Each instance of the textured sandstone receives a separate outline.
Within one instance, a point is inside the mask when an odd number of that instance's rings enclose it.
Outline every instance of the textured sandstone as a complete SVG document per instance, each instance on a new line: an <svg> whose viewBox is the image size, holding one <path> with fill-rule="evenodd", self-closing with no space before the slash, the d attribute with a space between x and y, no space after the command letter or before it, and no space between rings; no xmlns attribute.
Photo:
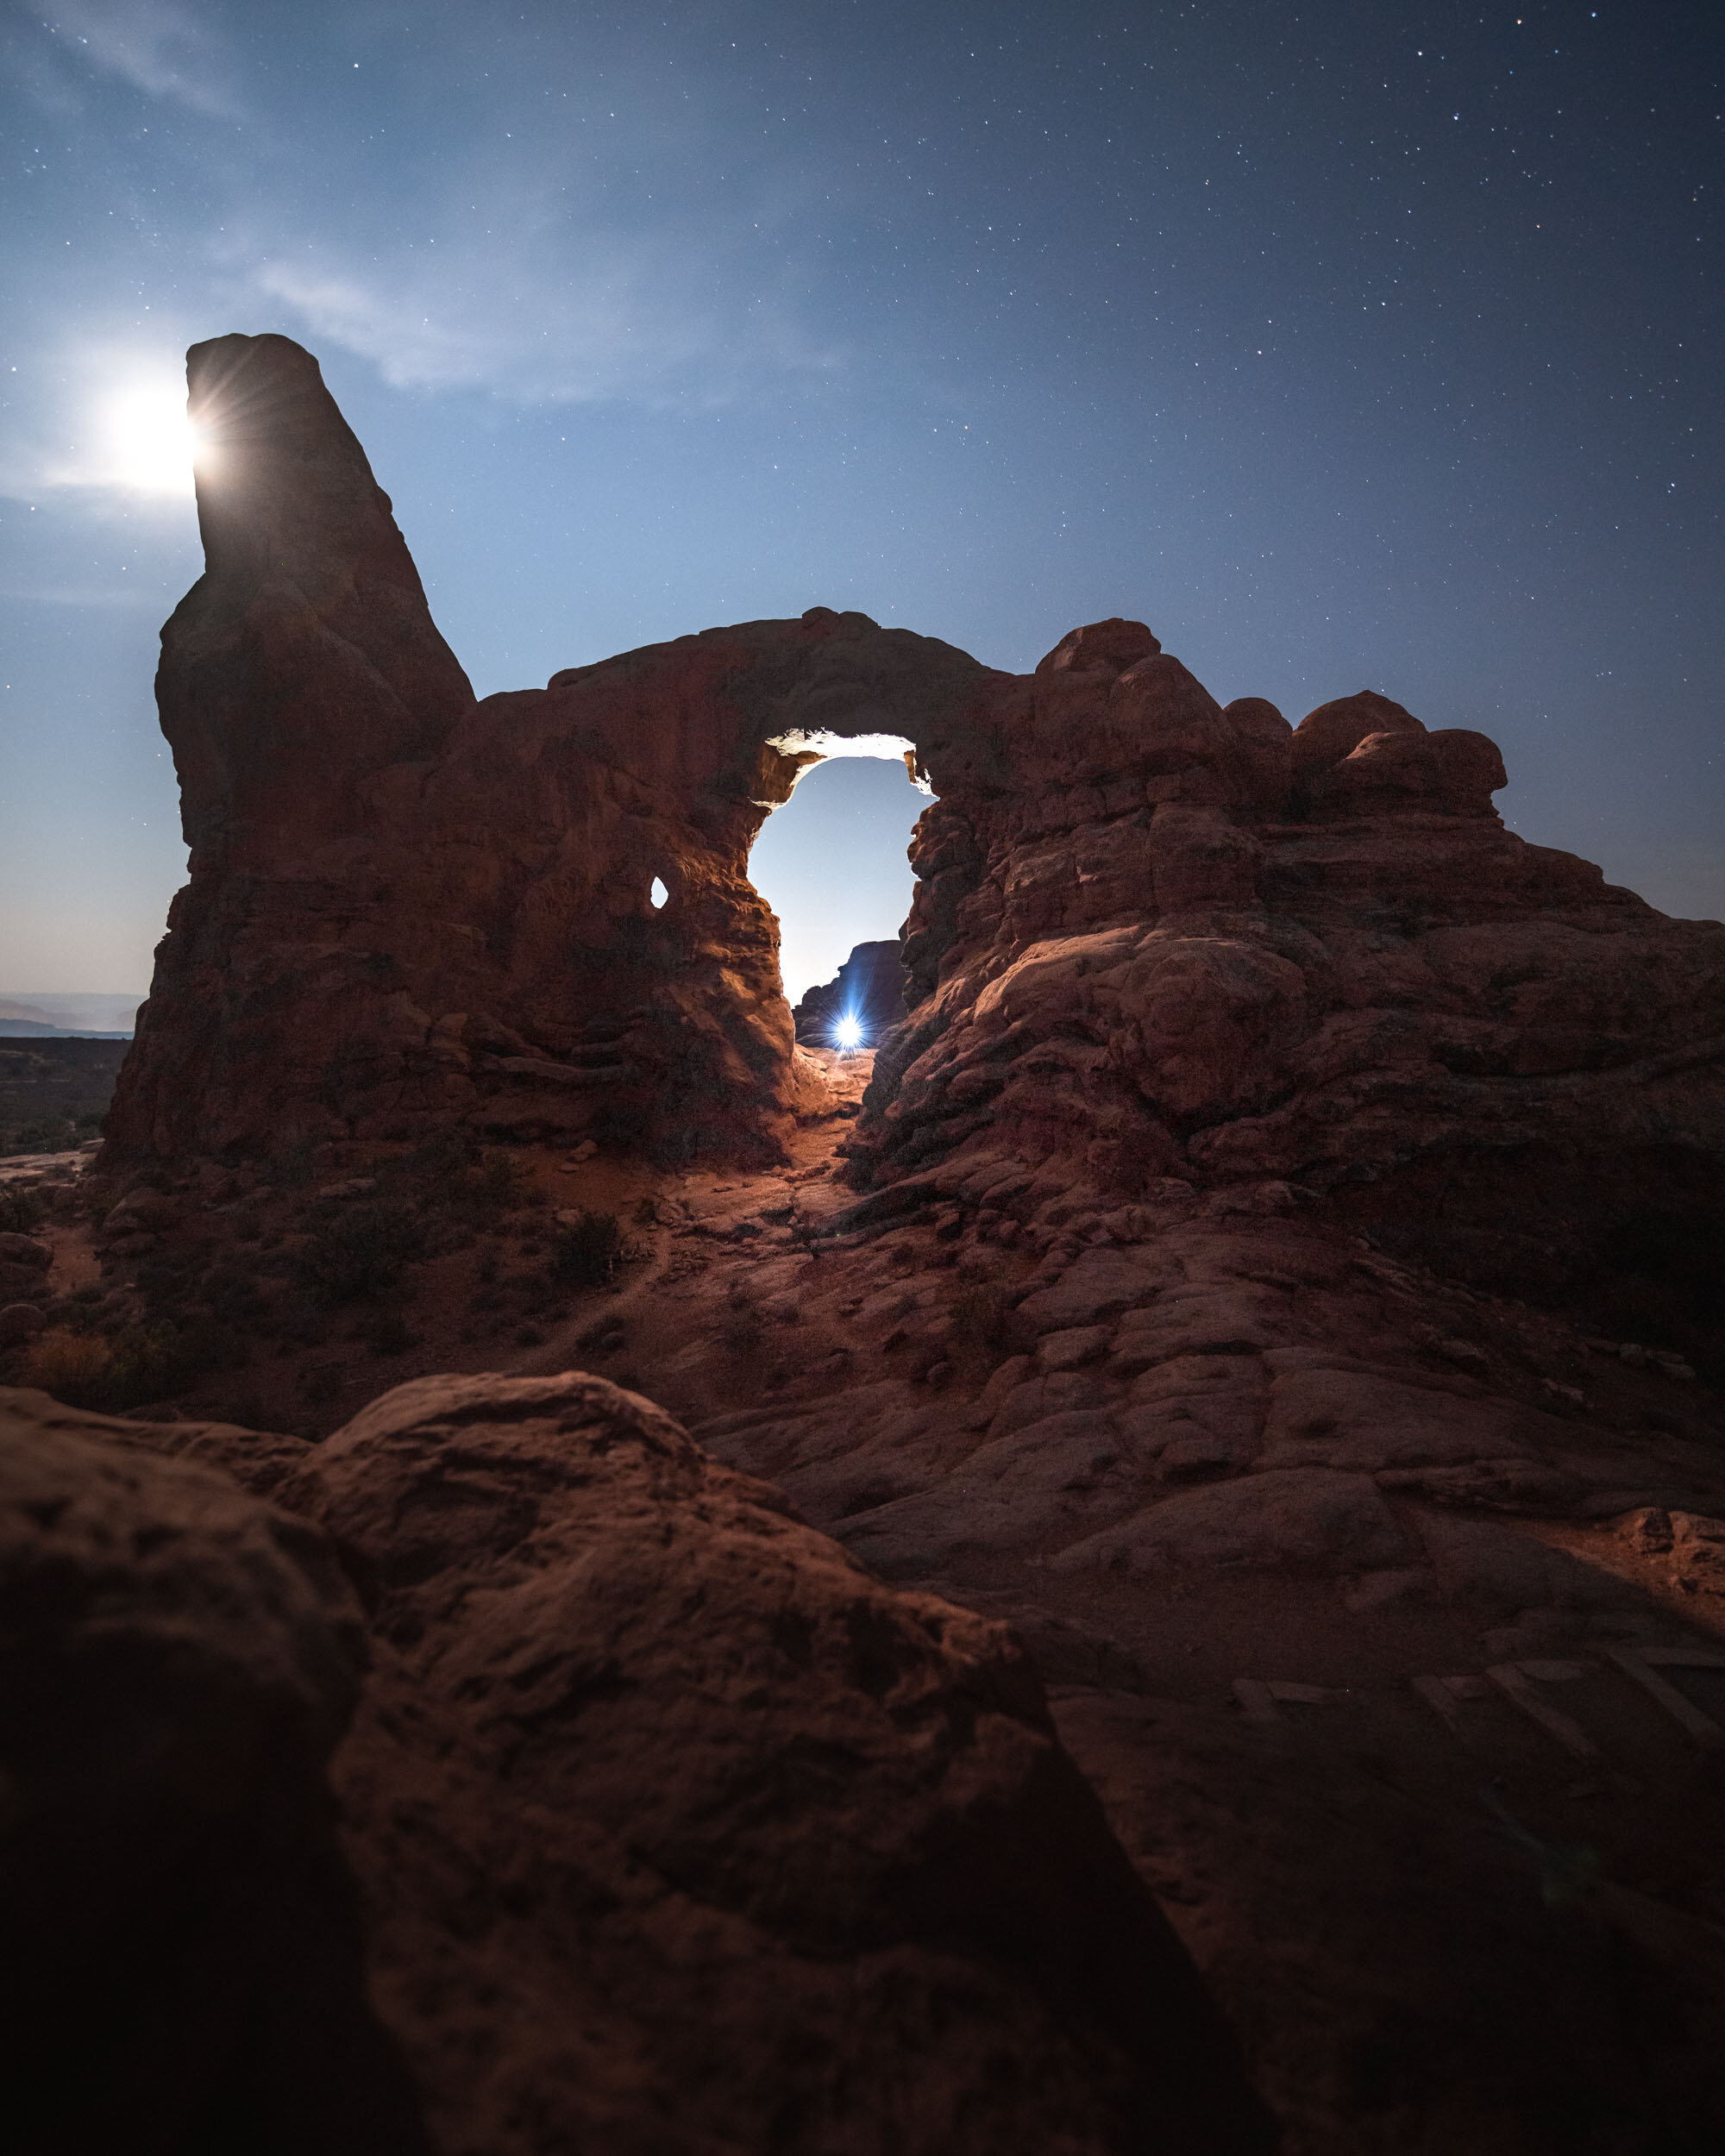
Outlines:
<svg viewBox="0 0 1725 2156"><path fill-rule="evenodd" d="M373 1993L422 2090L435 2140L447 2156L507 2156L511 2150L946 2152L1244 2151L1271 2145L1221 2022L1052 1733L1031 1664L1002 1629L942 1601L885 1589L789 1514L776 1491L713 1464L668 1415L602 1381L574 1373L544 1379L426 1379L389 1394L290 1470L245 1434L135 1429L140 1440L224 1455L331 1538L367 1593L375 1663L354 1726L333 1762L346 1852L367 1897Z"/></svg>
<svg viewBox="0 0 1725 2156"><path fill-rule="evenodd" d="M549 688L475 700L431 621L387 503L306 354L284 339L228 337L191 353L192 404L216 444L198 483L209 569L166 628L158 695L181 779L192 861L110 1122L109 1168L141 1156L276 1150L286 1140L403 1135L452 1119L516 1135L593 1135L674 1161L707 1150L775 1158L794 1118L827 1104L820 1072L797 1056L775 967L776 926L745 879L752 837L831 735L898 733L937 795L913 843L917 888L901 941L912 1016L882 1047L855 1150L857 1175L889 1182L957 1151L1005 1151L1127 1198L1170 1176L1208 1188L1291 1175L1349 1220L1496 1284L1583 1296L1629 1250L1657 1296L1690 1300L1716 1262L1725 1197L1725 928L1668 920L1584 863L1508 833L1490 805L1503 765L1483 735L1427 728L1400 704L1369 690L1322 705L1294 728L1259 698L1220 705L1142 624L1114 619L1070 631L1030 677L997 674L944 644L831 611L706 632L555 674Z"/></svg>
<svg viewBox="0 0 1725 2156"><path fill-rule="evenodd" d="M47 2155L269 2147L294 2155L421 2156L427 2149L407 2081L365 2006L358 1909L334 1839L323 1769L352 1711L364 1658L360 1611L321 1532L240 1492L226 1476L140 1449L138 1427L69 1412L36 1392L0 1395L0 1748L7 1802L0 1822L0 1897L6 1946L0 1986L0 2050L13 2146Z"/></svg>
<svg viewBox="0 0 1725 2156"><path fill-rule="evenodd" d="M718 630L556 675L549 690L465 703L364 461L297 347L230 339L193 357L207 402L236 360L281 387L288 461L203 481L212 572L168 629L160 693L198 841L103 1161L116 1253L196 1232L122 1169L327 1138L344 1177L442 1122L527 1137L593 1134L639 1169L653 1260L602 1309L638 1379L724 1461L770 1481L907 1599L865 1581L747 1486L644 1442L662 1424L623 1395L474 1393L388 1402L309 1459L279 1439L234 1463L334 1530L378 1608L378 1675L337 1764L387 2013L456 2147L488 2147L526 2089L557 2133L635 2147L643 2088L687 2147L761 2145L754 2089L783 2086L832 2147L908 2136L881 2090L903 2084L933 2147L1000 2030L1054 2090L1078 2087L1022 1960L979 1977L973 1904L951 1936L980 2016L910 2069L942 1990L911 1931L888 1949L913 1976L901 2021L848 2003L761 1885L773 1848L814 1897L881 1898L820 1777L835 1726L869 1789L899 1792L874 1854L915 1880L925 1798L831 1643L836 1597L863 1598L940 1761L1006 1777L1046 1739L1014 1655L948 1608L929 1645L930 1594L1013 1618L1059 1697L1055 1707L1127 1847L1222 1992L1299 2153L1640 2156L1716 2140L1718 1959L1703 1887L1589 1888L1559 1921L1527 1881L1578 1846L1632 1880L1661 1833L1717 1871L1704 1759L1646 1720L1609 1643L1717 1632L1725 1495L1716 1386L1725 1375L1725 928L1672 920L1498 821L1496 748L1364 690L1289 724L1261 698L1220 704L1138 622L1088 624L1021 678L851 614ZM808 1125L845 1087L839 1060L794 1050L769 918L745 880L751 837L831 733L900 733L936 795L914 837L906 1019L881 1046L840 1189ZM1558 1653L1615 1767L1594 1781L1477 1670ZM727 1558L739 1533L775 1566L812 1658L792 1676ZM1084 2010L1101 2096L1049 2098L1076 2147L1109 2146L1118 2034ZM737 1794L758 1698L810 1773L762 1770L757 1812ZM1554 1840L1493 1839L1479 1791L1502 1772ZM691 1797L740 1853L728 1871L677 1805L686 1737ZM955 1697L990 1701L988 1761L967 1753ZM724 1620L662 1633L690 1579ZM342 777L298 807L296 742ZM1480 1740L1432 1709L1458 1671ZM528 1369L586 1351L589 1307ZM644 1856L618 1857L615 1821L640 1812ZM388 600L370 626L353 597L374 575ZM341 722L319 733L326 669Z"/></svg>
<svg viewBox="0 0 1725 2156"><path fill-rule="evenodd" d="M432 621L388 503L306 354L283 337L232 337L193 348L189 365L192 411L212 445L198 481L208 569L165 630L158 699L180 779L191 864L107 1128L116 1153L270 1152L286 1141L405 1132L455 1119L505 1132L629 1138L674 1157L712 1147L772 1155L791 1116L822 1100L819 1079L797 1061L776 964L777 924L745 880L748 853L762 821L816 755L794 743L825 729L917 736L991 677L952 647L819 608L800 622L745 624L558 674L549 688L476 699Z"/></svg>

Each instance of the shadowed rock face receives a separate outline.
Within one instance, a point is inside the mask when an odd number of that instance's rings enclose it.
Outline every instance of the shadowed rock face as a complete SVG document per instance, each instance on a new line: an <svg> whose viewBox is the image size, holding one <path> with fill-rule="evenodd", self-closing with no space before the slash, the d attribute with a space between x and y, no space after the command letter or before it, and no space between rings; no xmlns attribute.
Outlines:
<svg viewBox="0 0 1725 2156"><path fill-rule="evenodd" d="M1220 705L1142 624L1113 619L1073 630L1029 677L995 674L945 644L827 610L681 637L477 703L434 625L387 503L307 354L285 339L226 337L191 354L192 407L213 445L198 479L209 571L167 624L157 693L180 775L192 859L108 1125L111 1158L273 1150L290 1138L401 1137L450 1120L525 1136L591 1133L676 1161L706 1150L774 1159L793 1116L821 1103L821 1079L797 1053L776 966L776 924L745 878L750 844L825 733L901 735L936 794L911 849L919 882L901 941L912 1015L882 1049L853 1153L858 1176L883 1181L982 1145L1106 1191L1295 1178L1348 1219L1482 1278L1586 1295L1625 1246L1646 1251L1655 1300L1707 1273L1725 1200L1725 928L1668 920L1581 862L1506 832L1490 802L1505 775L1495 745L1470 730L1431 730L1372 691L1325 704L1295 728L1262 699Z"/></svg>
<svg viewBox="0 0 1725 2156"><path fill-rule="evenodd" d="M1505 775L1495 745L1467 730L1427 730L1402 707L1370 691L1321 706L1294 728L1261 699L1219 706L1176 661L1150 649L1138 659L1118 621L1068 638L1032 677L996 684L972 745L990 764L940 788L912 844L919 879L903 948L913 981L911 1019L878 1057L855 1151L877 1182L968 1152L1011 1152L1074 1185L1136 1194L1167 1180L1203 1187L1287 1180L1399 1249L1509 1291L1596 1299L1638 1267L1649 1305L1691 1305L1723 1256L1716 1225L1725 1201L1725 927L1668 919L1572 856L1527 844L1504 829L1490 802ZM1631 1332L1662 1319L1653 1308L1610 1319Z"/></svg>
<svg viewBox="0 0 1725 2156"><path fill-rule="evenodd" d="M0 2050L11 2147L47 2156L267 2147L283 2156L430 2156L411 2086L367 2005L359 1908L336 1839L323 1771L352 1713L365 1661L361 1614L321 1532L245 1495L208 1465L154 1457L129 1425L65 1409L38 1392L0 1393L0 1924L7 1944L0 1980ZM185 1425L176 1434L188 1451L240 1436Z"/></svg>
<svg viewBox="0 0 1725 2156"><path fill-rule="evenodd" d="M420 2153L412 2102L360 2002L357 1935L329 1999L259 2017L268 2065L299 2035L304 2090L245 2083L214 2109L247 1982L273 1999L304 1977L289 1938L191 1935L222 1999L174 1987L173 1942L131 1936L125 1896L78 1891L83 1812L124 1826L100 1846L97 1885L201 1884L197 1842L262 1842L298 1885L320 1858L345 1887L315 1771L353 1704L354 1673L329 1636L359 1630L329 1546L366 1594L372 1674L331 1765L343 1855L364 1896L370 1995L407 2064L436 2148L502 2156L843 2149L860 2156L1249 2155L1275 2144L1219 2013L1057 1738L1029 1658L1005 1629L933 1597L882 1587L762 1484L713 1463L662 1410L599 1379L568 1372L549 1379L431 1378L397 1389L317 1448L229 1428L130 1426L60 1409L38 1393L0 1395L0 1593L62 1656L9 1651L8 1698L80 1816L10 1836L36 1857L34 1897L69 1911L74 1958L120 1965L119 2003L181 2066L230 2147ZM91 1606L53 1627L52 1580L76 1564ZM198 2149L180 2105L179 2133L41 2145ZM77 1665L72 1733L30 1696ZM100 2037L73 2013L63 2065L102 2064ZM264 1738L285 1724L284 1755L310 1772L272 1784ZM346 2071L353 2112L301 2128ZM278 1914L264 1881L245 1873L242 1914ZM211 1470L218 1460L286 1509L260 1505ZM310 1806L315 1833L281 1833L289 1800ZM102 1678L130 1669L129 1699Z"/></svg>

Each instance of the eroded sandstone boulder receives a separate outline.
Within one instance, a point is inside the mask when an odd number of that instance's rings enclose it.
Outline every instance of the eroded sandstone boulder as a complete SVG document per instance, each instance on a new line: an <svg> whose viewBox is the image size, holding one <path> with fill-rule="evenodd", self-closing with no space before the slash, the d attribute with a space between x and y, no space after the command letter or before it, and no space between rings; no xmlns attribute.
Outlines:
<svg viewBox="0 0 1725 2156"><path fill-rule="evenodd" d="M858 2152L1242 2152L1273 2145L1222 2022L1055 1736L1031 1664L1004 1629L935 1598L888 1589L795 1518L775 1489L715 1465L666 1413L602 1381L574 1372L544 1379L424 1379L388 1395L297 1463L245 1433L133 1426L142 1442L222 1454L238 1477L260 1474L320 1550L329 1536L367 1600L374 1664L353 1727L332 1763L344 1850L365 1894L373 1997L408 2061L444 2156L574 2149Z"/></svg>
<svg viewBox="0 0 1725 2156"><path fill-rule="evenodd" d="M0 2047L10 2147L39 2156L269 2147L289 2156L430 2156L415 2097L365 1998L362 1939L352 1881L336 1846L324 1767L352 1713L365 1658L361 1611L320 1531L242 1492L226 1475L142 1449L135 1426L65 1409L38 1392L0 1394ZM187 1426L188 1446L210 1434Z"/></svg>
<svg viewBox="0 0 1725 2156"><path fill-rule="evenodd" d="M1294 729L1262 699L1218 705L1174 658L1121 640L1134 625L1110 622L1069 636L1032 676L996 685L978 726L991 757L925 758L939 794L912 845L919 878L903 945L913 986L909 1021L881 1050L853 1153L862 1176L888 1184L938 1161L1009 1152L1086 1188L1129 1197L1172 1177L1198 1190L1289 1177L1339 1220L1487 1286L1590 1309L1597 1326L1678 1335L1701 1320L1725 1211L1725 927L1667 919L1572 856L1529 845L1503 828L1490 797L1506 780L1496 746L1469 730L1428 730L1402 706L1370 691L1320 706Z"/></svg>

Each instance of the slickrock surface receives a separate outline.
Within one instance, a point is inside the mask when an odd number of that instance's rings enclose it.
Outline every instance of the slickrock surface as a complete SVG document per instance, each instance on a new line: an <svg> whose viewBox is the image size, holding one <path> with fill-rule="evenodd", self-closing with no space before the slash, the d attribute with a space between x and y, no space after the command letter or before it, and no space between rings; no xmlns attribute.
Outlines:
<svg viewBox="0 0 1725 2156"><path fill-rule="evenodd" d="M946 1166L895 1192L849 1190L832 1144L842 1122L797 1133L787 1171L668 1174L628 1156L520 1154L524 1201L474 1249L424 1259L403 1289L414 1333L382 1355L336 1320L315 1347L273 1333L248 1368L205 1377L180 1412L230 1416L242 1396L313 1432L342 1423L391 1370L505 1368L530 1377L596 1365L693 1424L706 1451L773 1484L881 1576L1011 1624L1041 1674L1063 1743L1102 1797L1111 1826L1226 2009L1295 2156L1463 2156L1498 2146L1523 2156L1647 2156L1716 2145L1724 2122L1725 1876L1717 1815L1725 1744L1725 1403L1675 1355L1582 1335L1558 1317L1401 1263L1273 1185L1201 1196L1183 1187L1098 1213L1038 1165ZM259 1232L355 1218L391 1156L329 1160L331 1196L254 1190L237 1203L156 1192L144 1270L195 1250L214 1282L246 1263ZM467 1890L515 1878L509 1817L479 1843L477 1785L504 1752L447 1725L436 1671L407 1658L426 1720L403 1723L414 1776L434 1739L474 1766L427 1797L425 1834L446 1814ZM255 1486L322 1519L321 1445L229 1438L168 1422L141 1439L229 1460ZM612 1281L559 1290L535 1266L548 1216L604 1206L635 1224ZM509 1921L511 1954L550 1925L549 1986L560 1997L563 1904L550 1896ZM462 1625L489 1639L489 1585L427 1647L463 1671ZM442 1968L437 1923L389 1934L397 1986L420 1959ZM453 1892L430 1856L408 1882L435 1912ZM382 1816L356 1765L342 1796L357 1818ZM57 1271L78 1259L78 1224L53 1221ZM827 1059L839 1086L861 1085L864 1057ZM372 1743L366 1708L336 1766Z"/></svg>
<svg viewBox="0 0 1725 2156"><path fill-rule="evenodd" d="M0 1393L0 2078L6 2090L7 2145L27 2156L267 2147L300 2156L430 2156L408 2079L366 2006L360 1912L334 1836L323 1768L351 1714L364 1662L361 1614L323 1534L241 1492L226 1475L138 1449L138 1427L61 1408L41 1393ZM237 1438L263 1463L271 1440L181 1425L176 1437L189 1453Z"/></svg>
<svg viewBox="0 0 1725 2156"><path fill-rule="evenodd" d="M663 1412L596 1377L428 1379L392 1392L317 1449L235 1431L98 1423L62 1438L41 1395L14 1395L9 1470L82 1506L115 1484L191 1492L205 1540L233 1520L253 1543L288 1533L330 1574L328 1536L366 1595L375 1660L356 1719L332 1764L342 1845L367 1903L372 1996L409 2065L443 2156L507 2156L508 2151L916 2152L1267 2151L1273 2137L1190 1964L1054 1736L1032 1665L1001 1627L933 1599L886 1589L789 1514L777 1492L714 1465ZM292 1625L330 1659L297 1575L257 1612L257 1591L185 1595L173 1613L188 1657L249 1656L242 1699L289 1689L275 1637ZM99 1802L128 1819L135 1869L149 1867L154 1819L125 1739L178 1694L147 1661L106 1755ZM158 1502L105 1557L120 1591L166 1604L153 1535L187 1569L172 1503ZM211 1727L207 1710L163 1780L248 1781L248 1718ZM225 1460L319 1531L267 1512L207 1471L101 1445L103 1435ZM320 1705L327 1726L346 1715L352 1671L339 1661ZM81 1946L98 1957L108 1945L93 1898Z"/></svg>
<svg viewBox="0 0 1725 2156"><path fill-rule="evenodd" d="M1717 2037L1725 2024L1725 1871L1716 1811L1725 1749L1725 1415L1678 1363L1606 1351L1527 1307L1477 1297L1305 1218L1284 1191L1258 1191L1255 1213L1181 1194L1108 1216L1069 1216L1040 1263L976 1238L1000 1229L955 1181L930 1176L919 1210L815 1259L757 1250L747 1277L790 1351L779 1396L694 1426L719 1456L769 1476L876 1570L1013 1620L1044 1671L1062 1733L1241 2031L1252 2069L1301 2152L1703 2148L1725 2123ZM660 1365L661 1396L679 1402L721 1378L725 1349L712 1341Z"/></svg>

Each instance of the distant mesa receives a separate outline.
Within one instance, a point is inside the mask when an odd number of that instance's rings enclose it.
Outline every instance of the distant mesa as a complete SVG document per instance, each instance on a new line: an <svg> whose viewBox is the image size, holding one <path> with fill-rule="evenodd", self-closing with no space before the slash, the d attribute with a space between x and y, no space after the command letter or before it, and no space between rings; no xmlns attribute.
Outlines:
<svg viewBox="0 0 1725 2156"><path fill-rule="evenodd" d="M0 1038L55 1037L132 1038L136 1012L143 1000L141 994L110 994L47 993L27 996L0 996Z"/></svg>
<svg viewBox="0 0 1725 2156"><path fill-rule="evenodd" d="M813 752L774 743L888 736L908 742L935 798L915 829L913 902L898 942L907 1014L887 1032L850 1150L854 1176L883 1184L955 1157L1007 1153L1099 1190L1295 1180L1310 1201L1520 1283L1582 1276L1634 1228L1684 1250L1725 1207L1725 927L1669 920L1584 862L1509 833L1491 804L1506 775L1496 744L1471 729L1431 729L1370 688L1325 703L1295 726L1263 698L1219 703L1143 623L1114 617L1070 630L1028 676L995 672L947 643L831 609L706 630L554 674L549 686L477 698L435 624L389 505L308 354L285 338L225 336L190 354L194 416L223 446L198 485L208 570L166 625L157 696L179 775L191 860L108 1126L110 1164L199 1155L268 1155L287 1144L403 1139L453 1123L498 1137L598 1141L669 1163L706 1156L770 1163L819 1094L778 975L775 923L746 876L752 840Z"/></svg>

